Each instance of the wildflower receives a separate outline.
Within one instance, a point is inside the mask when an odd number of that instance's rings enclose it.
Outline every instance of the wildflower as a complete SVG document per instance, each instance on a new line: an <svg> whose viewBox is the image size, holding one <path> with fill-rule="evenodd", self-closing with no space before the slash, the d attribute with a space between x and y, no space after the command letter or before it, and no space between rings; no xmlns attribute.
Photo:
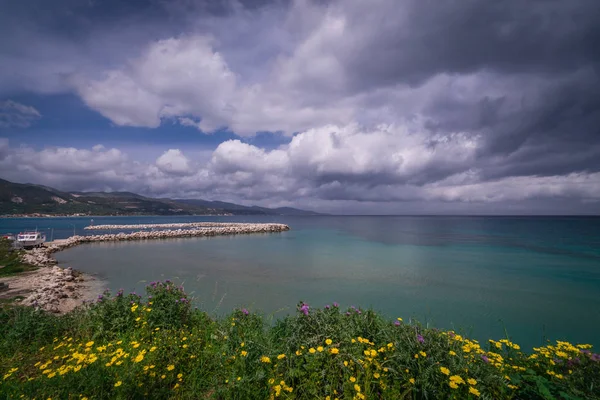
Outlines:
<svg viewBox="0 0 600 400"><path fill-rule="evenodd" d="M91 341L87 342L85 346L89 348L89 347L93 346L94 342L95 341Z"/></svg>
<svg viewBox="0 0 600 400"><path fill-rule="evenodd" d="M317 349L318 350L316 351L323 352L324 348L322 346L318 346Z"/></svg>
<svg viewBox="0 0 600 400"><path fill-rule="evenodd" d="M415 383L415 379L413 378L411 378L410 377L409 382L414 385Z"/></svg>
<svg viewBox="0 0 600 400"><path fill-rule="evenodd" d="M467 381L470 385L474 386L478 383L477 382L475 379L471 378L468 378L470 379L467 379Z"/></svg>
<svg viewBox="0 0 600 400"><path fill-rule="evenodd" d="M357 383L356 385L355 383L354 388L355 391L360 393L361 392L361 388Z"/></svg>
<svg viewBox="0 0 600 400"><path fill-rule="evenodd" d="M244 350L240 352L241 356L246 357L248 354L248 352Z"/></svg>
<svg viewBox="0 0 600 400"><path fill-rule="evenodd" d="M183 375L182 373L179 373L177 376L178 379L181 379Z"/></svg>
<svg viewBox="0 0 600 400"><path fill-rule="evenodd" d="M419 354L424 357L428 356L427 355L424 351L420 351Z"/></svg>
<svg viewBox="0 0 600 400"><path fill-rule="evenodd" d="M122 381L119 381L115 383L114 386L114 387L118 387L122 385Z"/></svg>
<svg viewBox="0 0 600 400"><path fill-rule="evenodd" d="M266 356L262 356L260 360L263 363L271 363L271 359L270 358Z"/></svg>
<svg viewBox="0 0 600 400"><path fill-rule="evenodd" d="M154 346L150 348L150 352L154 352L157 348L158 347Z"/></svg>
<svg viewBox="0 0 600 400"><path fill-rule="evenodd" d="M451 350L450 352L449 350L449 355L454 356L458 355L455 353L457 352L455 352Z"/></svg>
<svg viewBox="0 0 600 400"><path fill-rule="evenodd" d="M375 379L379 379L380 378L380 374L376 372L376 373L373 374L373 375Z"/></svg>
<svg viewBox="0 0 600 400"><path fill-rule="evenodd" d="M296 356L301 356L302 354L303 353L299 350L298 350L295 352Z"/></svg>
<svg viewBox="0 0 600 400"><path fill-rule="evenodd" d="M280 360L285 358L286 356L285 354L281 354L277 356L277 359Z"/></svg>
<svg viewBox="0 0 600 400"><path fill-rule="evenodd" d="M301 312L306 316L310 315L309 314L309 308L308 304L302 303L302 305L299 310Z"/></svg>
<svg viewBox="0 0 600 400"><path fill-rule="evenodd" d="M454 375L449 378L451 382L455 382L457 384L463 384L465 383L463 379L458 375Z"/></svg>
<svg viewBox="0 0 600 400"><path fill-rule="evenodd" d="M168 365L167 370L170 371L174 370L175 366L171 364L172 365Z"/></svg>
<svg viewBox="0 0 600 400"><path fill-rule="evenodd" d="M326 345L330 345L332 344L332 340L330 339L326 339L325 341Z"/></svg>
<svg viewBox="0 0 600 400"><path fill-rule="evenodd" d="M349 381L353 383L356 382L356 378L353 376L352 375L349 379Z"/></svg>
<svg viewBox="0 0 600 400"><path fill-rule="evenodd" d="M458 387L458 386L454 381L450 381L449 384L449 386L453 389L457 389Z"/></svg>
<svg viewBox="0 0 600 400"><path fill-rule="evenodd" d="M489 358L487 356L483 355L481 355L482 360L487 363L489 363Z"/></svg>
<svg viewBox="0 0 600 400"><path fill-rule="evenodd" d="M331 350L330 348L330 353L333 354L337 354L339 353L339 349L337 348L332 348Z"/></svg>
<svg viewBox="0 0 600 400"><path fill-rule="evenodd" d="M317 351L313 348L310 348L309 351L309 353L313 354Z"/></svg>
<svg viewBox="0 0 600 400"><path fill-rule="evenodd" d="M333 305L333 307L338 308L339 306L340 305L336 302L334 302Z"/></svg>
<svg viewBox="0 0 600 400"><path fill-rule="evenodd" d="M418 334L417 337L417 339L421 344L425 342L425 341L422 335Z"/></svg>
<svg viewBox="0 0 600 400"><path fill-rule="evenodd" d="M480 396L480 392L475 388L474 387L470 387L469 389L469 393L470 393L478 397Z"/></svg>
<svg viewBox="0 0 600 400"><path fill-rule="evenodd" d="M440 367L440 370L443 374L448 376L450 374L450 370L448 368L444 367Z"/></svg>

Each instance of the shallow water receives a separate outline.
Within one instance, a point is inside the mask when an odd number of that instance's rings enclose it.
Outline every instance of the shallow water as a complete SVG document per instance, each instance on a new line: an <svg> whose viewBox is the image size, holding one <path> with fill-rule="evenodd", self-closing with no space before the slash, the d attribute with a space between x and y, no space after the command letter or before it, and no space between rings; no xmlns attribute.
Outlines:
<svg viewBox="0 0 600 400"><path fill-rule="evenodd" d="M145 285L153 280L170 279L183 283L202 308L215 313L225 313L235 307L246 307L280 315L293 311L300 299L317 308L336 301L345 306L372 307L391 317L416 318L432 326L462 330L480 339L505 337L505 329L512 338L526 348L541 344L545 338L600 344L600 218L412 217L146 217L94 218L95 223L158 223L206 220L280 222L290 224L292 231L277 234L93 244L79 246L57 254L60 263L94 274L108 281L111 288L142 291ZM89 218L67 219L7 220L13 228L20 223L37 224L39 229L53 228L55 238L72 234L73 225L79 234L82 227L89 224Z"/></svg>

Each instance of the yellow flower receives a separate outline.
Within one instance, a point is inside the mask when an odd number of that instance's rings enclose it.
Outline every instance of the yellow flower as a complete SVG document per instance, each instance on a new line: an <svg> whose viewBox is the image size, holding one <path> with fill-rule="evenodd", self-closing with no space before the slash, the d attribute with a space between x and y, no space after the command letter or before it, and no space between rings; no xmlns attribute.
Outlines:
<svg viewBox="0 0 600 400"><path fill-rule="evenodd" d="M453 389L457 389L458 387L458 386L454 381L450 381L449 384L449 386Z"/></svg>
<svg viewBox="0 0 600 400"><path fill-rule="evenodd" d="M409 382L414 385L415 383L415 379L413 378L411 378L410 377Z"/></svg>
<svg viewBox="0 0 600 400"><path fill-rule="evenodd" d="M332 340L330 339L326 339L325 343L327 344L325 345L330 345L332 344Z"/></svg>
<svg viewBox="0 0 600 400"><path fill-rule="evenodd" d="M278 360L284 359L286 356L285 354L279 354L277 357Z"/></svg>
<svg viewBox="0 0 600 400"><path fill-rule="evenodd" d="M414 356L415 359L418 359L419 357L418 353L417 355L416 353Z"/></svg>
<svg viewBox="0 0 600 400"><path fill-rule="evenodd" d="M122 385L122 381L119 381L115 383L114 386L114 387L118 387Z"/></svg>
<svg viewBox="0 0 600 400"><path fill-rule="evenodd" d="M48 374L47 376L48 378L52 378L57 375L56 374L55 372L54 372L52 372Z"/></svg>
<svg viewBox="0 0 600 400"><path fill-rule="evenodd" d="M299 350L298 350L294 353L298 356L302 355L302 352Z"/></svg>
<svg viewBox="0 0 600 400"><path fill-rule="evenodd" d="M317 351L313 348L310 348L309 351L312 355L313 354Z"/></svg>
<svg viewBox="0 0 600 400"><path fill-rule="evenodd" d="M450 370L448 368L444 367L440 367L440 371L445 375L449 375L450 374Z"/></svg>
<svg viewBox="0 0 600 400"><path fill-rule="evenodd" d="M470 379L467 379L467 381L470 385L474 386L478 383L477 382L475 379L471 378L468 378Z"/></svg>
<svg viewBox="0 0 600 400"><path fill-rule="evenodd" d="M449 378L451 382L455 382L457 384L463 384L465 383L462 377L458 376L459 375L454 375Z"/></svg>
<svg viewBox="0 0 600 400"><path fill-rule="evenodd" d="M87 342L85 346L88 347L89 347L93 346L94 342L95 341L91 341Z"/></svg>
<svg viewBox="0 0 600 400"><path fill-rule="evenodd" d="M469 389L469 393L470 393L478 397L480 396L480 392L475 388L474 387L470 387Z"/></svg>
<svg viewBox="0 0 600 400"><path fill-rule="evenodd" d="M154 352L157 348L158 347L155 346L151 347L150 352Z"/></svg>
<svg viewBox="0 0 600 400"><path fill-rule="evenodd" d="M183 375L182 373L179 373L177 376L178 379L181 379Z"/></svg>
<svg viewBox="0 0 600 400"><path fill-rule="evenodd" d="M454 356L458 355L453 351L451 351L453 350L449 351L449 355Z"/></svg>
<svg viewBox="0 0 600 400"><path fill-rule="evenodd" d="M262 356L260 360L261 362L266 363L271 363L271 359L270 358L266 356Z"/></svg>
<svg viewBox="0 0 600 400"><path fill-rule="evenodd" d="M399 317L396 319L401 322L403 321L403 319Z"/></svg>
<svg viewBox="0 0 600 400"><path fill-rule="evenodd" d="M339 349L337 348L332 348L331 350L330 348L330 353L333 354L337 354L339 353Z"/></svg>
<svg viewBox="0 0 600 400"><path fill-rule="evenodd" d="M243 350L240 354L244 357L246 357L248 353L247 351Z"/></svg>
<svg viewBox="0 0 600 400"><path fill-rule="evenodd" d="M424 357L428 356L427 355L424 351L420 351L419 354Z"/></svg>
<svg viewBox="0 0 600 400"><path fill-rule="evenodd" d="M373 375L375 379L379 379L380 378L380 374L378 373L374 373L374 375Z"/></svg>
<svg viewBox="0 0 600 400"><path fill-rule="evenodd" d="M321 346L318 346L317 349L317 351L321 352L325 349Z"/></svg>
<svg viewBox="0 0 600 400"><path fill-rule="evenodd" d="M344 366L348 366L348 361L344 361Z"/></svg>
<svg viewBox="0 0 600 400"><path fill-rule="evenodd" d="M357 383L356 385L355 383L354 388L355 391L360 393L361 392L361 388Z"/></svg>
<svg viewBox="0 0 600 400"><path fill-rule="evenodd" d="M353 383L356 382L356 378L352 376L349 378L349 381Z"/></svg>
<svg viewBox="0 0 600 400"><path fill-rule="evenodd" d="M162 374L164 375L161 375L161 379L165 379L166 375Z"/></svg>
<svg viewBox="0 0 600 400"><path fill-rule="evenodd" d="M175 366L173 365L168 365L167 370L170 371L174 370Z"/></svg>

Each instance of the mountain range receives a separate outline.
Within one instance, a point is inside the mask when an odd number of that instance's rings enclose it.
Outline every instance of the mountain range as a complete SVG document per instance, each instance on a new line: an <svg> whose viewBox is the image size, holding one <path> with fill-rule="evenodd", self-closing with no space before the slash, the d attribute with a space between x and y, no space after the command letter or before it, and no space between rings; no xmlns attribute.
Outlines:
<svg viewBox="0 0 600 400"><path fill-rule="evenodd" d="M129 192L66 192L42 185L16 183L0 179L0 215L42 214L47 215L71 215L75 214L94 215L319 215L314 212L287 207L275 208L269 208L254 206L245 206L232 203L199 199L186 199L152 198Z"/></svg>

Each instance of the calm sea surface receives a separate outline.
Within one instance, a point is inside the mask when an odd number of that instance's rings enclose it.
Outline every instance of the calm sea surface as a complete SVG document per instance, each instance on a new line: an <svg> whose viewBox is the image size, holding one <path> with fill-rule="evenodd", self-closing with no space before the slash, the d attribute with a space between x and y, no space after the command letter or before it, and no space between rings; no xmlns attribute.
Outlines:
<svg viewBox="0 0 600 400"><path fill-rule="evenodd" d="M293 312L300 299L317 308L337 301L343 306L372 307L391 317L415 318L434 327L458 329L480 340L505 337L505 331L518 343L527 348L541 344L545 338L591 343L600 348L600 218L484 217L420 217L321 216L317 217L94 217L94 224L156 223L200 221L282 222L290 225L291 231L278 234L93 244L81 246L56 254L60 263L104 278L110 288L143 292L144 286L153 280L170 279L183 283L201 308L216 314L225 313L235 307L246 307L277 316ZM90 218L0 219L0 233L32 229L44 230L55 239L83 233L83 227L89 225Z"/></svg>

